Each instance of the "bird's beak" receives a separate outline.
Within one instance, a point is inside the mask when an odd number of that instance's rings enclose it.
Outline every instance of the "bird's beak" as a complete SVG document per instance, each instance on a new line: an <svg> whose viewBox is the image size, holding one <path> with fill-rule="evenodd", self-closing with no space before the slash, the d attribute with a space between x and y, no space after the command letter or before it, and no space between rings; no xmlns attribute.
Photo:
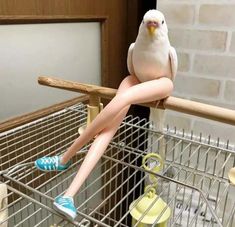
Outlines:
<svg viewBox="0 0 235 227"><path fill-rule="evenodd" d="M150 36L153 36L156 32L157 28L159 27L159 23L155 21L148 21L147 24L147 28Z"/></svg>

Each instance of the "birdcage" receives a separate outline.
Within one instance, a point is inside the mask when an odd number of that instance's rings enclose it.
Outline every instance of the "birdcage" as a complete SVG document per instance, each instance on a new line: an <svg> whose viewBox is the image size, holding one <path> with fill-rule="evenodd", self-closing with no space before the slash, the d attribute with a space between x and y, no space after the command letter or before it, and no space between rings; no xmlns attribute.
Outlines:
<svg viewBox="0 0 235 227"><path fill-rule="evenodd" d="M122 123L118 131L110 143L105 153L80 190L75 199L78 215L75 221L70 221L52 208L53 201L56 196L63 193L67 189L83 160L90 145L89 143L73 157L73 163L68 170L59 173L49 172L41 172L35 168L34 161L39 157L52 155L59 151L63 153L79 135L79 129L87 123L87 105L81 102L6 131L0 134L0 177L2 188L1 192L0 226L20 226L118 226L122 227L137 226L145 226L147 216L151 216L151 222L148 226L161 226L162 222L167 226L226 226L231 227L235 226L235 188L229 181L227 174L230 169L235 166L235 149L233 145L228 143L221 143L219 139L215 140L205 135L197 135L168 126L162 131L157 130L150 121L137 117L127 116ZM162 168L155 172L155 167L159 165L159 161L152 158L144 159L148 154L160 154L162 158ZM151 201L147 206L145 200L151 194ZM162 204L160 212L156 213L161 200ZM133 216L134 211L138 212L138 218ZM166 218L166 211L169 215Z"/></svg>

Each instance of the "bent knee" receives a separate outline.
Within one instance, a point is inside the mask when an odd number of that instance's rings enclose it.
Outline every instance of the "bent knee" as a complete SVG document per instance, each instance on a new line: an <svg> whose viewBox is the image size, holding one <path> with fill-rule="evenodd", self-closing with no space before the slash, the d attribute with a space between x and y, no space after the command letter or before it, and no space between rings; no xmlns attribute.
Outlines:
<svg viewBox="0 0 235 227"><path fill-rule="evenodd" d="M164 90L167 94L168 97L172 92L174 87L172 80L166 77L163 77L161 78L160 79L162 83L162 87L163 85L165 89Z"/></svg>
<svg viewBox="0 0 235 227"><path fill-rule="evenodd" d="M124 81L130 85L132 86L136 84L140 83L140 82L136 76L134 75L129 75L125 77L123 81Z"/></svg>
<svg viewBox="0 0 235 227"><path fill-rule="evenodd" d="M133 86L139 83L140 83L136 77L132 75L128 75L130 76L125 77L119 86L117 93L118 94L122 93L123 92Z"/></svg>
<svg viewBox="0 0 235 227"><path fill-rule="evenodd" d="M124 108L129 105L131 104L129 99L130 99L129 95L127 91L123 91L123 92L118 94L115 96L115 100L116 104L120 106L120 108Z"/></svg>

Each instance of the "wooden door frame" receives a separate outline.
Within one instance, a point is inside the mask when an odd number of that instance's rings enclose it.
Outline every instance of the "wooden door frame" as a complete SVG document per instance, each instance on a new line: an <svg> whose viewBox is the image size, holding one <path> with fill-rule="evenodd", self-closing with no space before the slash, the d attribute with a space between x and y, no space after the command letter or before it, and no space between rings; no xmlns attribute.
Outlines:
<svg viewBox="0 0 235 227"><path fill-rule="evenodd" d="M7 15L5 16L0 16L0 25L15 24L28 24L49 23L88 22L99 22L101 26L101 83L105 86L109 84L110 76L108 75L109 53L110 43L108 30L109 24L109 16L105 15L98 15L93 16L89 15L34 15ZM139 24L145 12L150 9L156 8L156 0L128 0L127 3L128 19L127 17L128 28L126 34L126 50L127 50L131 42L134 42L138 31ZM67 107L69 104L73 104L80 99L74 99L58 104L30 113L25 114L21 116L15 117L1 123L0 124L0 132L2 132L37 119ZM139 106L134 108L133 113L143 117L148 117L148 109ZM127 76L128 71L126 66L126 74ZM120 78L124 77L125 75L120 75ZM85 101L83 98L81 100Z"/></svg>

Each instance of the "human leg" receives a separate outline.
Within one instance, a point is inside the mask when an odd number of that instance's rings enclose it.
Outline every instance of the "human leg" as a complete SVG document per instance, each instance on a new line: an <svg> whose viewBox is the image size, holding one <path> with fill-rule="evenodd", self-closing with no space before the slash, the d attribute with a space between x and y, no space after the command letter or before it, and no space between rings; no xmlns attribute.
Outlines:
<svg viewBox="0 0 235 227"><path fill-rule="evenodd" d="M113 137L118 128L126 114L129 108L128 107L123 110L120 113L115 119L112 125L102 131L96 138L92 144L84 160L75 177L67 190L64 195L59 196L55 198L53 205L56 210L64 215L71 220L75 219L77 213L73 198L89 175L92 170L95 166L106 149L110 141Z"/></svg>
<svg viewBox="0 0 235 227"><path fill-rule="evenodd" d="M139 84L134 85L124 89L117 95L121 95L127 93L128 97L126 97L128 105L123 108L122 110L112 122L111 125L107 126L97 137L90 148L79 170L72 183L64 195L73 197L77 192L100 158L106 149L109 143L113 136L116 132L118 127L121 123L127 112L132 102L138 103L141 99L143 103L145 100L150 101L154 100L155 96L159 99L163 98L169 95L173 87L171 87L171 83L164 79L160 81L152 81L156 84L153 87L148 85L139 87L132 92L131 92L135 97L130 96L129 90L139 85ZM137 94L134 93L139 89L146 94L143 94L144 98ZM164 91L157 91L159 87L166 87Z"/></svg>
<svg viewBox="0 0 235 227"><path fill-rule="evenodd" d="M121 123L123 119L126 115L128 111L130 106L127 106L119 112L117 116L111 121L109 126L104 129L99 133L94 141L91 146L78 172L65 194L65 196L69 196L73 197L77 192L88 176L106 149ZM133 86L139 83L139 82L134 76L130 76L124 80L120 85L117 94L118 95L120 94L132 86Z"/></svg>
<svg viewBox="0 0 235 227"><path fill-rule="evenodd" d="M128 86L128 84L135 86L131 86L123 92L119 92L112 100L104 109L86 129L82 135L77 139L75 141L72 145L64 154L61 159L60 164L65 165L76 152L78 150L86 143L110 124L114 118L123 109L131 104L143 103L149 101L158 100L169 96L173 89L173 85L171 80L167 78L162 78L150 81L139 83L135 76L129 76L124 79L120 87L124 86Z"/></svg>
<svg viewBox="0 0 235 227"><path fill-rule="evenodd" d="M161 99L169 95L173 88L172 82L166 78L162 78L162 79L151 81L151 84L147 83L137 84L125 89L124 91L117 94L116 98L120 101L115 104L122 104L118 106L119 108L119 112L113 120L111 124L102 130L100 134L99 133L89 150L78 172L73 181L67 190L64 195L56 199L54 203L55 208L63 213L70 218L76 217L76 212L75 214L76 209L73 202L73 198L96 164L106 149L110 141L115 133L123 118L128 110L129 106L133 103L146 102L151 101L157 99ZM56 201L62 200L63 207L62 205ZM112 120L108 119L113 115L109 115L106 121ZM69 209L63 206L69 206L71 208ZM68 200L70 200L69 205L68 204ZM144 86L138 86L142 84ZM112 105L108 107L112 108ZM115 114L115 111L112 113ZM114 109L117 111L118 109Z"/></svg>
<svg viewBox="0 0 235 227"><path fill-rule="evenodd" d="M60 157L59 156L45 157L40 158L35 161L35 166L39 169L43 171L61 171L67 169L71 163L70 159L80 148L88 142L96 135L101 131L98 131L90 135L87 131L90 127L94 130L97 128L93 127L92 128L93 121L86 129L83 133L83 134L78 137L74 142L70 148ZM117 95L124 91L126 89L140 82L138 80L135 76L127 76L121 83L118 89L117 94ZM103 113L102 111L99 115L100 115L104 114ZM111 122L115 116L109 121Z"/></svg>
<svg viewBox="0 0 235 227"><path fill-rule="evenodd" d="M59 212L63 214L68 218L72 220L76 217L76 208L74 204L73 196L75 195L90 173L99 160L102 155L113 137L126 114L130 106L128 106L121 110L118 114L113 120L109 126L104 129L98 134L88 152L77 174L73 180L71 184L67 190L64 195L56 197L53 204L55 209ZM133 77L128 79L129 83L122 83L118 90L118 95L129 87L139 82Z"/></svg>
<svg viewBox="0 0 235 227"><path fill-rule="evenodd" d="M115 121L113 121L113 124L103 130L102 131L96 138L92 144L85 158L76 175L69 187L65 193L65 196L69 196L73 197L78 191L90 173L102 156L110 142L113 137L126 114L128 112L129 106L124 109L121 112L115 119Z"/></svg>
<svg viewBox="0 0 235 227"><path fill-rule="evenodd" d="M65 164L70 160L72 156L74 156L79 149L87 143L98 134L105 128L110 124L123 108L117 109L117 110L108 121L104 120L106 119L107 112L108 114L111 110L110 109L110 105L108 104L99 114L93 121L85 130L74 142L64 154L62 155L61 160L61 164ZM114 98L122 93L128 88L137 84L140 83L138 79L134 76L127 76L121 83L118 89L117 94ZM105 123L104 125L102 124Z"/></svg>
<svg viewBox="0 0 235 227"><path fill-rule="evenodd" d="M86 129L81 136L77 139L75 141L72 145L62 157L60 162L63 164L67 163L69 160L76 152L78 150L92 138L105 128L106 128L118 113L123 109L128 106L132 104L142 103L151 101L155 100L159 100L168 96L169 96L173 89L173 84L171 80L167 78L163 77L163 78L158 79L136 84L127 89L123 92L118 93L93 121ZM131 83L128 80L124 82L127 82Z"/></svg>

